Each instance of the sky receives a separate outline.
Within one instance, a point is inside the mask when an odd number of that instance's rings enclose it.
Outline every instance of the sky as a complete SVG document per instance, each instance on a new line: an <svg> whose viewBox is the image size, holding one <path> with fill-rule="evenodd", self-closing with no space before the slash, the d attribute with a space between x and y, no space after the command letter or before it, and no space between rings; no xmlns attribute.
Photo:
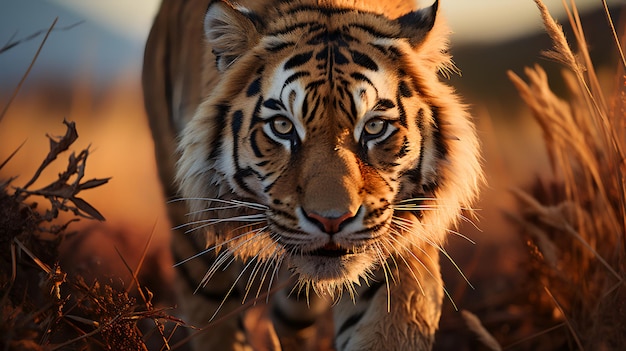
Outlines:
<svg viewBox="0 0 626 351"><path fill-rule="evenodd" d="M57 31L51 35L31 75L31 81L40 76L53 75L55 79L65 79L69 81L88 72L96 83L107 82L112 78L129 71L132 76L141 73L143 46L160 0L0 0L0 47L12 40L17 40L49 27L54 18L58 17ZM533 0L440 0L443 10L454 33L452 37L453 45L460 43L491 43L506 40L542 30L539 13ZM41 41L39 37L0 54L0 89L15 86L28 66ZM562 0L543 0L555 16L562 17L564 12ZM576 0L581 12L601 5L601 0ZM70 29L62 29L78 22L82 24ZM613 0L608 3L622 3L626 0ZM430 5L433 0L429 0L424 6Z"/></svg>
<svg viewBox="0 0 626 351"><path fill-rule="evenodd" d="M455 40L482 42L504 40L514 36L522 35L530 31L541 30L541 25L534 1L530 0L442 0L441 5L455 33ZM152 18L158 7L159 0L109 0L105 1L83 0L47 0L74 10L101 23L108 28L130 38L140 40L145 38ZM561 17L564 13L562 0L543 0L553 14ZM601 0L577 0L575 4L583 11L601 4ZM424 3L430 4L432 0Z"/></svg>

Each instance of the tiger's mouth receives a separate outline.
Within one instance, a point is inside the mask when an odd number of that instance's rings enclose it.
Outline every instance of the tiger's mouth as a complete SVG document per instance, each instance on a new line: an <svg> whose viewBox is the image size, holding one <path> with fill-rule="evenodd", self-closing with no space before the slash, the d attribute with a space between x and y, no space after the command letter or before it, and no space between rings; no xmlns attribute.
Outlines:
<svg viewBox="0 0 626 351"><path fill-rule="evenodd" d="M304 254L312 256L331 257L340 257L356 253L354 251L344 248L334 243L328 243L322 247L308 252Z"/></svg>

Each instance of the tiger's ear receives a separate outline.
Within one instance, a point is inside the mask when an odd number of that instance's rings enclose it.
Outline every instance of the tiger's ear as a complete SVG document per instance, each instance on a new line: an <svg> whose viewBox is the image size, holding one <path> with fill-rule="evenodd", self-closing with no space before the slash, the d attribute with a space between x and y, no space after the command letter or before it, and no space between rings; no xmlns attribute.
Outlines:
<svg viewBox="0 0 626 351"><path fill-rule="evenodd" d="M400 35L408 40L414 51L419 54L415 58L416 64L433 72L439 72L448 77L451 72L457 72L458 70L454 64L448 51L450 31L445 21L445 19L438 15L439 9L439 1L435 1L430 7L411 12L396 19L396 23L400 26Z"/></svg>
<svg viewBox="0 0 626 351"><path fill-rule="evenodd" d="M409 40L409 43L414 47L421 43L429 32L433 29L437 15L439 5L437 0L429 7L408 13L396 19L396 22L400 25L401 31L400 35Z"/></svg>
<svg viewBox="0 0 626 351"><path fill-rule="evenodd" d="M256 19L255 15L244 8L236 8L228 2L224 1L214 1L209 5L204 21L204 30L206 39L216 57L217 66L220 71L224 71L241 55L258 43L260 36L258 29L259 23Z"/></svg>

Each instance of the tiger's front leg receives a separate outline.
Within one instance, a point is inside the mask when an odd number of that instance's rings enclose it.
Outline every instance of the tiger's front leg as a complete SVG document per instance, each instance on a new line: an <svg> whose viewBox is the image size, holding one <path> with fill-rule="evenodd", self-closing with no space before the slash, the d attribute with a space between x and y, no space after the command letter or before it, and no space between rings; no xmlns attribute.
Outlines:
<svg viewBox="0 0 626 351"><path fill-rule="evenodd" d="M335 346L338 351L408 351L416 351L431 350L434 343L434 336L439 323L443 294L443 285L440 274L438 252L436 248L428 246L414 252L415 256L400 258L388 258L386 272L381 267L376 274L377 281L361 287L354 303L346 295L334 308L335 334Z"/></svg>

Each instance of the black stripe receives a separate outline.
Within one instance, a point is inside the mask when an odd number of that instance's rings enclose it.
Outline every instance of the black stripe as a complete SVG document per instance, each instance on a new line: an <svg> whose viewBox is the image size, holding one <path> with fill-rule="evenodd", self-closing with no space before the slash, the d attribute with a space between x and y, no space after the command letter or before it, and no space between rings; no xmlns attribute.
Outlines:
<svg viewBox="0 0 626 351"><path fill-rule="evenodd" d="M372 71L378 71L378 65L367 55L363 53L354 50L350 50L351 58L352 56L352 61L356 64L362 67Z"/></svg>
<svg viewBox="0 0 626 351"><path fill-rule="evenodd" d="M365 313L365 311L358 313L350 317L345 321L343 323L340 327L338 331L337 330L336 338L348 329L352 327L358 323L363 317Z"/></svg>
<svg viewBox="0 0 626 351"><path fill-rule="evenodd" d="M388 33L390 32L385 33L378 30L380 29L364 24L349 24L348 27L353 28L357 28L364 31L373 36L380 38L394 38L398 36L398 33Z"/></svg>
<svg viewBox="0 0 626 351"><path fill-rule="evenodd" d="M412 96L413 94L412 90L404 80L403 79L400 83L398 88L400 92L401 96L407 98Z"/></svg>
<svg viewBox="0 0 626 351"><path fill-rule="evenodd" d="M377 50L381 53L385 55L387 55L388 51L384 46L378 44L370 43L368 44L373 47L373 48Z"/></svg>
<svg viewBox="0 0 626 351"><path fill-rule="evenodd" d="M251 97L257 94L261 91L261 77L260 77L256 79L248 86L246 93L246 97Z"/></svg>
<svg viewBox="0 0 626 351"><path fill-rule="evenodd" d="M297 220L297 218L289 213L286 212L272 207L270 209L272 216L276 215L284 217L290 220Z"/></svg>
<svg viewBox="0 0 626 351"><path fill-rule="evenodd" d="M288 15L292 15L301 12L316 12L327 16L337 14L343 14L349 11L346 9L326 7L320 7L312 5L301 5L292 8L284 13Z"/></svg>
<svg viewBox="0 0 626 351"><path fill-rule="evenodd" d="M310 115L306 120L307 123L310 123L314 119L321 104L319 101L319 96L316 96L313 105L314 106L312 110L311 111Z"/></svg>
<svg viewBox="0 0 626 351"><path fill-rule="evenodd" d="M298 54L292 57L284 63L283 69L286 70L292 69L292 68L301 66L309 62L313 55L313 51L309 51L304 53Z"/></svg>
<svg viewBox="0 0 626 351"><path fill-rule="evenodd" d="M390 58L395 61L400 60L404 55L404 53L398 48L394 46L389 46L388 49Z"/></svg>
<svg viewBox="0 0 626 351"><path fill-rule="evenodd" d="M441 158L445 158L448 153L448 148L444 141L443 135L441 131L441 127L439 108L435 106L431 107L432 111L432 116L434 128L433 132L434 144L436 150Z"/></svg>
<svg viewBox="0 0 626 351"><path fill-rule="evenodd" d="M401 147L398 151L394 156L399 159L405 157L408 153L410 149L410 143L407 137L405 135L403 138L403 143Z"/></svg>
<svg viewBox="0 0 626 351"><path fill-rule="evenodd" d="M242 110L238 110L233 113L231 123L232 133L234 137L234 148L236 149L238 144L237 139L243 123L243 112ZM237 155L234 156L237 157Z"/></svg>
<svg viewBox="0 0 626 351"><path fill-rule="evenodd" d="M249 187L245 181L245 178L256 176L257 178L261 176L250 167L244 168L240 168L236 164L237 170L233 177L238 186L242 188L246 192L251 195L256 196L257 194Z"/></svg>
<svg viewBox="0 0 626 351"><path fill-rule="evenodd" d="M350 62L347 57L340 52L340 50L332 50L332 52L334 59L334 63L338 65L345 65L350 63Z"/></svg>
<svg viewBox="0 0 626 351"><path fill-rule="evenodd" d="M349 96L350 106L350 115L349 115L352 122L355 122L357 117L357 111L356 102L353 95L351 95Z"/></svg>
<svg viewBox="0 0 626 351"><path fill-rule="evenodd" d="M240 167L239 161L239 157L238 153L239 145L238 141L239 137L239 132L243 123L243 110L238 110L233 113L232 118L231 124L233 139L233 160L236 171L234 177L235 182L240 186L243 190L252 195L256 195L248 186L245 181L245 178L256 175L258 174L255 171L248 167L244 169Z"/></svg>
<svg viewBox="0 0 626 351"><path fill-rule="evenodd" d="M387 99L379 99L373 109L375 111L386 111L395 107L395 103L391 100Z"/></svg>
<svg viewBox="0 0 626 351"><path fill-rule="evenodd" d="M275 36L287 34L297 29L300 29L305 28L311 26L320 25L316 22L310 21L312 22L300 22L293 25L276 30L267 34L266 36Z"/></svg>
<svg viewBox="0 0 626 351"><path fill-rule="evenodd" d="M349 336L342 344L338 349L338 351L346 350L345 349L350 340Z"/></svg>
<svg viewBox="0 0 626 351"><path fill-rule="evenodd" d="M369 300L373 298L374 296L385 284L383 281L372 281L366 290L360 294L362 300Z"/></svg>
<svg viewBox="0 0 626 351"><path fill-rule="evenodd" d="M318 80L312 81L308 83L305 87L305 90L315 89L320 86L326 83L326 80L324 79L320 79Z"/></svg>
<svg viewBox="0 0 626 351"><path fill-rule="evenodd" d="M272 110L278 111L283 110L285 110L285 106L283 104L280 100L275 99L271 98L273 99L269 99L263 102L263 106Z"/></svg>
<svg viewBox="0 0 626 351"><path fill-rule="evenodd" d="M407 121L407 117L406 112L402 103L401 96L401 92L398 90L396 98L396 103L398 107L399 117L399 122L404 128L408 127Z"/></svg>
<svg viewBox="0 0 626 351"><path fill-rule="evenodd" d="M355 119L355 116L351 114L351 112L347 110L347 109L343 101L336 101L336 106L344 115L349 116L352 121L356 120Z"/></svg>
<svg viewBox="0 0 626 351"><path fill-rule="evenodd" d="M226 117L230 109L230 105L225 103L221 103L216 106L216 112L213 118L217 121L217 134L211 143L211 151L208 158L210 160L216 159L221 151L221 148L223 136L222 134L224 130Z"/></svg>
<svg viewBox="0 0 626 351"><path fill-rule="evenodd" d="M307 100L306 97L303 101L301 109L301 115L304 120L308 114L309 110L308 98Z"/></svg>
<svg viewBox="0 0 626 351"><path fill-rule="evenodd" d="M258 158L263 158L264 156L259 147L257 142L258 130L253 130L251 134L250 135L250 145L253 151L254 155Z"/></svg>
<svg viewBox="0 0 626 351"><path fill-rule="evenodd" d="M306 71L302 71L294 73L285 80L283 88L294 81L298 79L303 77L310 76L310 73Z"/></svg>
<svg viewBox="0 0 626 351"><path fill-rule="evenodd" d="M265 180L275 174L275 172L270 172L260 178L260 180L264 181Z"/></svg>
<svg viewBox="0 0 626 351"><path fill-rule="evenodd" d="M293 330L300 330L312 326L317 321L314 319L293 319L288 316L281 310L279 305L275 305L272 309L272 316L279 320L280 323L289 328Z"/></svg>
<svg viewBox="0 0 626 351"><path fill-rule="evenodd" d="M279 43L272 43L268 45L265 49L269 51L269 52L276 53L283 50L284 49L294 46L296 44L293 42L283 42Z"/></svg>
<svg viewBox="0 0 626 351"><path fill-rule="evenodd" d="M374 86L374 85L370 79L364 75L360 73L356 72L354 72L349 75L352 77L352 78L358 81L361 81L366 82L371 85Z"/></svg>
<svg viewBox="0 0 626 351"><path fill-rule="evenodd" d="M255 129L256 125L260 123L266 123L266 121L260 118L261 107L263 106L263 101L264 103L263 96L259 95L251 118L250 123L249 129L251 130Z"/></svg>

